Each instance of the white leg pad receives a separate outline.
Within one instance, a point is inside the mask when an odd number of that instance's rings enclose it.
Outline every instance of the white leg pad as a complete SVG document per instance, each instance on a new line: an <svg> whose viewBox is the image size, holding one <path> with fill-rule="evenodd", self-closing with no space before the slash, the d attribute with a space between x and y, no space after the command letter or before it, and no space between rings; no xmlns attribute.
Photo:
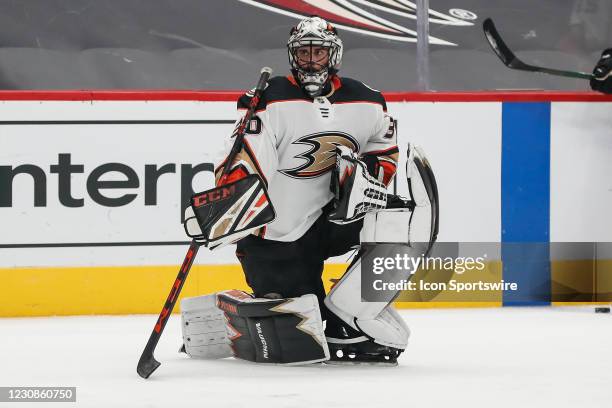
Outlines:
<svg viewBox="0 0 612 408"><path fill-rule="evenodd" d="M361 258L366 253L361 253L330 292L325 299L325 305L346 323L355 329L359 330L379 344L401 349L406 347L410 333L409 329L390 303L394 298L390 296L382 302L363 301L361 297L361 279L362 267ZM414 255L422 255L408 246L409 236L410 211L403 209L395 209L366 214L360 238L362 243L378 243L393 244L393 246L384 248L379 245L378 250L381 255L392 255L400 251L405 252L415 252ZM369 251L376 250L376 248L362 246L362 250ZM410 271L406 271L404 276L398 278L405 279L409 278Z"/></svg>
<svg viewBox="0 0 612 408"><path fill-rule="evenodd" d="M328 309L339 317L346 323L355 329L359 330L379 344L396 348L403 349L407 346L410 330L401 317L395 310L392 305L385 302L363 302L359 295L361 291L361 264L358 259L349 269L324 300L324 302Z"/></svg>
<svg viewBox="0 0 612 408"><path fill-rule="evenodd" d="M181 304L182 331L186 354L193 358L208 359L215 359L233 356L231 346L231 342L227 334L224 314L216 305L216 294L214 294L182 299Z"/></svg>
<svg viewBox="0 0 612 408"><path fill-rule="evenodd" d="M356 319L355 324L359 329L373 339L376 343L387 346L393 347L402 350L406 348L410 334L409 328L390 303L375 319L368 320Z"/></svg>
<svg viewBox="0 0 612 408"><path fill-rule="evenodd" d="M382 310L387 306L388 302L366 302L361 300L361 261L359 258L347 271L331 290L324 302L326 306L345 321L355 318L366 320L375 319ZM344 313L348 318L343 317Z"/></svg>

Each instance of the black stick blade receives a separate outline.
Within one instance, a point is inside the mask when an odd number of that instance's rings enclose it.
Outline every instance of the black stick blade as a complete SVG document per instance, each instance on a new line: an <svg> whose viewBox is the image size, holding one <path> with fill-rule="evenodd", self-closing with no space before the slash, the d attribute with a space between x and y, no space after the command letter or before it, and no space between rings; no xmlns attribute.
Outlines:
<svg viewBox="0 0 612 408"><path fill-rule="evenodd" d="M149 376L162 364L155 360L153 354L143 354L141 357L137 366L137 372L139 376L145 379L149 378Z"/></svg>
<svg viewBox="0 0 612 408"><path fill-rule="evenodd" d="M486 18L483 23L483 29L488 42L495 53L505 65L511 68L525 69L527 66L517 59L513 52L510 50L501 37L494 24L491 18Z"/></svg>
<svg viewBox="0 0 612 408"><path fill-rule="evenodd" d="M527 64L520 60L510 49L503 40L496 28L491 18L486 18L483 23L483 30L486 38L493 51L508 68L525 71L544 73L546 74L573 78L586 79L590 79L594 76L592 74L576 71L569 71L543 67Z"/></svg>

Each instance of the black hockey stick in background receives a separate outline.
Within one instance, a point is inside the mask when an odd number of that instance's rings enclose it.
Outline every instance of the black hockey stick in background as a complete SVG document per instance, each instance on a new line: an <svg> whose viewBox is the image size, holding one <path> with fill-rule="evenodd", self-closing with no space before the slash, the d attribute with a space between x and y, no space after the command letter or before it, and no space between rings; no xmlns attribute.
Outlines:
<svg viewBox="0 0 612 408"><path fill-rule="evenodd" d="M589 73L574 71L568 71L542 67L527 64L517 58L504 42L496 28L491 18L486 18L483 23L483 28L485 36L493 50L496 54L507 67L518 70L544 73L552 75L574 78L585 79L592 79L593 75Z"/></svg>
<svg viewBox="0 0 612 408"><path fill-rule="evenodd" d="M147 378L162 364L154 358L154 351L178 298L201 244L195 240L192 240L184 260L156 323L138 363L137 368L137 373L143 378ZM262 93L272 72L271 68L265 67L261 71L260 77L249 104L248 109L237 130L236 139L226 161L229 165L224 166L222 177L227 177L233 160L240 151L246 127L255 114L255 111Z"/></svg>

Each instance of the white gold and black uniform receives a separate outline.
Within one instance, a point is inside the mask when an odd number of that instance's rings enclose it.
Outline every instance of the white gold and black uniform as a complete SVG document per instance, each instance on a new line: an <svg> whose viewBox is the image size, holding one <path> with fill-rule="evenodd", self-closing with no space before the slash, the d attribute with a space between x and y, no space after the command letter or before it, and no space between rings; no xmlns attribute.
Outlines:
<svg viewBox="0 0 612 408"><path fill-rule="evenodd" d="M292 77L276 77L270 80L257 109L257 117L248 125L244 148L234 165L243 167L246 173L259 173L267 185L268 192L277 214L276 218L261 234L267 239L288 242L297 240L310 228L321 214L321 209L333 198L330 189L330 171L336 162L336 146L345 145L361 156L371 169L371 173L386 185L395 173L398 152L392 120L386 113L386 107L383 95L359 82L348 78L333 77L326 95L311 99L305 95ZM238 101L238 110L246 109L250 97L246 94ZM228 152L233 139L229 139L227 145Z"/></svg>
<svg viewBox="0 0 612 408"><path fill-rule="evenodd" d="M237 245L237 255L243 267L247 282L258 298L275 292L283 297L295 297L313 292L319 299L324 319L328 319L328 330L335 330L322 301L325 295L321 278L324 259L345 253L358 244L361 221L339 226L326 220L333 196L330 191L331 169L336 165L336 145L344 145L356 152L367 165L369 173L387 185L394 176L398 157L394 121L387 115L385 101L381 93L353 79L333 76L319 97L309 98L292 76L271 78L257 108L257 117L249 123L244 145L234 162L228 182L256 172L262 176L277 214L276 219L256 234L240 240ZM250 99L248 93L238 100L238 110L245 109ZM226 163L222 162L217 168L217 180ZM226 144L229 152L233 138Z"/></svg>
<svg viewBox="0 0 612 408"><path fill-rule="evenodd" d="M387 187L395 175L398 158L395 123L387 113L382 94L355 80L337 76L342 62L343 44L332 24L317 16L303 18L290 32L287 47L291 76L268 79L270 68L264 68L256 89L239 98L238 109L243 117L227 141L225 157L216 168L216 187L193 197L191 206L186 209L185 228L187 235L213 249L236 241L237 255L253 294L232 290L196 297L182 305L185 352L195 358L218 358L232 355L238 358L262 363L305 364L322 361L333 364L370 364L397 365L397 358L407 346L410 330L391 304L400 291L392 290L378 294L372 302L362 297L362 271L371 271L369 260L376 254L401 254L415 258L426 257L437 237L439 212L437 187L431 167L420 147L410 146L406 162L406 176L410 198L404 199L388 193ZM356 250L348 269L326 295L322 278L325 260L352 250ZM392 273L392 282L405 281L412 273L400 268ZM218 331L218 323L224 318L226 331Z"/></svg>

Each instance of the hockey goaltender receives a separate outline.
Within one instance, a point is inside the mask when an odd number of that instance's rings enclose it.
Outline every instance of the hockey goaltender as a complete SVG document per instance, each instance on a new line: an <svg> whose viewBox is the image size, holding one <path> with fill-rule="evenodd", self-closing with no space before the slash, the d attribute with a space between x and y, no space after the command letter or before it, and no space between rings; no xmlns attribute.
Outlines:
<svg viewBox="0 0 612 408"><path fill-rule="evenodd" d="M422 152L413 146L409 149L407 163L410 196L407 200L388 193L386 188L395 176L398 157L394 120L386 113L386 103L381 93L356 80L338 76L343 54L343 44L334 27L320 17L307 17L291 30L287 45L291 75L271 78L257 103L255 114L244 127L239 125L227 141L227 156L216 169L217 188L228 187L224 204L203 215L200 206L207 198L201 195L186 211L185 228L189 236L212 248L237 242L236 253L253 294L232 290L185 299L181 303L184 351L193 358L219 358L231 356L260 363L293 364L315 363L396 365L398 357L407 345L410 330L391 304L397 293L393 293L377 302L362 302L360 288L361 261L365 255L398 253L418 257L427 254L436 238L438 229L437 192L434 175ZM327 295L321 278L325 259L343 254L353 249L359 249L347 270ZM252 91L239 98L238 109L244 113L256 92ZM237 154L229 154L241 126L245 135ZM271 214L268 221L258 224L251 221L263 214ZM397 276L399 282L408 276Z"/></svg>

